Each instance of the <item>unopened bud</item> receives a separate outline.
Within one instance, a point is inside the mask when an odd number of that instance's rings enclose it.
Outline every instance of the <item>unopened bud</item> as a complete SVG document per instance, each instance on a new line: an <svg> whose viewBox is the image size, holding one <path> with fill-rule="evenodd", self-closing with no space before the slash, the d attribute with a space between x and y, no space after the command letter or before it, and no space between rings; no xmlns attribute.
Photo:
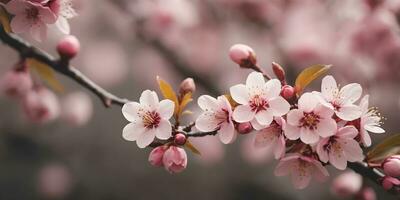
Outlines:
<svg viewBox="0 0 400 200"><path fill-rule="evenodd" d="M283 83L285 83L285 72L281 65L277 64L279 63L272 62L272 68L274 73L278 79L279 80Z"/></svg>
<svg viewBox="0 0 400 200"><path fill-rule="evenodd" d="M395 177L399 177L400 175L400 155L393 155L395 156L391 156L387 158L386 158L382 164L382 168L384 171L385 175Z"/></svg>
<svg viewBox="0 0 400 200"><path fill-rule="evenodd" d="M151 152L148 159L151 165L159 167L163 166L163 157L166 150L166 147L164 146L160 146L155 148L151 151Z"/></svg>
<svg viewBox="0 0 400 200"><path fill-rule="evenodd" d="M239 67L248 68L253 68L254 64L255 66L257 62L256 57L254 50L250 47L246 45L242 44L235 44L230 48L229 53L230 59L241 66Z"/></svg>
<svg viewBox="0 0 400 200"><path fill-rule="evenodd" d="M393 186L397 186L400 185L400 180L399 180L396 178L388 176L385 176L382 181L382 185L385 190L390 190Z"/></svg>
<svg viewBox="0 0 400 200"><path fill-rule="evenodd" d="M356 199L361 200L376 200L376 194L374 190L370 187L365 187L367 188L363 188L357 196L358 198Z"/></svg>
<svg viewBox="0 0 400 200"><path fill-rule="evenodd" d="M180 145L180 146L185 144L186 142L186 137L185 135L181 133L177 133L174 137L174 142L176 145Z"/></svg>
<svg viewBox="0 0 400 200"><path fill-rule="evenodd" d="M288 85L284 85L282 88L281 92L281 96L287 100L289 100L293 98L295 94L295 90L292 86Z"/></svg>
<svg viewBox="0 0 400 200"><path fill-rule="evenodd" d="M57 48L57 50L61 57L63 58L70 59L76 56L80 49L80 43L78 39L74 36L70 35L65 37L58 43Z"/></svg>
<svg viewBox="0 0 400 200"><path fill-rule="evenodd" d="M189 93L194 93L196 89L195 83L193 79L191 78L187 78L181 82L179 92L183 95Z"/></svg>
<svg viewBox="0 0 400 200"><path fill-rule="evenodd" d="M246 134L250 133L253 129L253 128L250 122L243 122L245 123L240 123L237 125L237 129L238 133L242 134Z"/></svg>

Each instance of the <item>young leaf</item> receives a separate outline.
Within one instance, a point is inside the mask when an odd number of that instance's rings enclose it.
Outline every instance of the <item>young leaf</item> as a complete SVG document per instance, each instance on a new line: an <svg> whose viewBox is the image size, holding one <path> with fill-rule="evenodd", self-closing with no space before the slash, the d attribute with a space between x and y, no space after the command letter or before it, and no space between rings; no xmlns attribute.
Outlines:
<svg viewBox="0 0 400 200"><path fill-rule="evenodd" d="M0 22L3 27L3 29L4 29L6 33L10 33L11 32L10 21L9 15L1 5L0 8Z"/></svg>
<svg viewBox="0 0 400 200"><path fill-rule="evenodd" d="M64 90L63 86L61 84L55 77L53 69L48 66L45 64L40 62L35 59L31 58L26 59L26 63L30 69L33 69L53 90L59 92L63 92Z"/></svg>
<svg viewBox="0 0 400 200"><path fill-rule="evenodd" d="M378 161L381 159L383 159L388 156L398 153L400 149L400 134L396 134L392 136L385 139L371 150L367 153L367 160L370 162Z"/></svg>
<svg viewBox="0 0 400 200"><path fill-rule="evenodd" d="M300 73L296 79L295 83L295 87L297 94L300 94L311 82L319 77L325 73L330 69L331 65L327 65L317 64L318 65L313 65L305 69Z"/></svg>
<svg viewBox="0 0 400 200"><path fill-rule="evenodd" d="M185 147L189 149L194 153L198 155L201 155L200 151L191 143L190 142L188 139L185 144Z"/></svg>
<svg viewBox="0 0 400 200"><path fill-rule="evenodd" d="M224 95L229 102L232 108L235 108L238 104L238 103L234 101L230 94L226 94Z"/></svg>
<svg viewBox="0 0 400 200"><path fill-rule="evenodd" d="M157 81L159 85L159 87L165 99L168 99L173 101L175 105L174 114L175 116L179 111L179 104L178 99L175 92L174 91L171 85L157 76Z"/></svg>
<svg viewBox="0 0 400 200"><path fill-rule="evenodd" d="M179 111L178 114L184 113L183 112L184 108L186 107L188 103L189 103L193 100L192 97L192 93L190 92L188 93L186 93L183 97L180 103Z"/></svg>

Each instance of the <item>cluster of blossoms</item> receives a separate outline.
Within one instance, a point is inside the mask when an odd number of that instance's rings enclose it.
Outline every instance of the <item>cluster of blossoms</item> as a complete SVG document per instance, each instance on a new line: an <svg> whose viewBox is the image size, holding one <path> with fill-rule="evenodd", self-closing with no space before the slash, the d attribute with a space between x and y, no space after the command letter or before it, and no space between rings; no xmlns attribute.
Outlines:
<svg viewBox="0 0 400 200"><path fill-rule="evenodd" d="M34 39L38 41L42 41L46 39L47 33L47 29L49 25L55 25L62 33L66 34L70 34L70 29L68 19L75 17L77 14L72 5L72 0L10 0L5 6L8 12L14 16L11 21L11 28L14 33L22 33L29 32Z"/></svg>
<svg viewBox="0 0 400 200"><path fill-rule="evenodd" d="M199 96L197 103L203 112L199 115L194 124L197 130L203 133L217 134L223 144L228 144L234 141L238 134L246 134L254 130L256 135L254 145L260 148L269 148L274 154L279 163L275 171L276 177L291 174L294 186L299 189L305 188L313 176L318 180L323 180L330 175L325 167L328 163L343 171L347 166L347 162L363 161L364 157L362 147L367 147L371 145L371 139L368 132L383 134L384 130L380 126L381 118L375 109L370 109L368 103L368 95L364 96L357 105L357 101L362 97L362 88L358 83L352 83L340 88L332 76L325 76L322 80L321 91L308 92L301 94L296 88L286 84L284 71L278 64L274 63L273 68L278 79L269 79L256 64L257 60L252 49L245 45L234 45L229 52L232 60L244 68L250 68L260 72L250 72L245 83L232 86L228 95L222 95L216 98L206 95ZM126 140L135 141L140 148L154 145L159 146L151 152L149 160L155 166L165 166L169 172L179 172L186 167L187 161L186 154L180 146L185 144L188 137L194 135L183 131L178 125L171 125L169 119L173 116L176 104L168 99L159 101L157 94L153 91L147 90L142 93L139 102L128 103L123 106L122 111L126 119L131 122L123 130L123 136Z"/></svg>

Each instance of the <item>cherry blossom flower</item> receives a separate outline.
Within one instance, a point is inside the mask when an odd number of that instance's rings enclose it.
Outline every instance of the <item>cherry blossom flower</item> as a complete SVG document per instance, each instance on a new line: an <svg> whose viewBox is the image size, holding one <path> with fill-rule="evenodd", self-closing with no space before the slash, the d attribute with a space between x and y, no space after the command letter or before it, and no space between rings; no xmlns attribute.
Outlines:
<svg viewBox="0 0 400 200"><path fill-rule="evenodd" d="M170 146L165 152L163 156L163 164L166 170L171 173L177 173L181 172L186 168L187 164L187 155L184 149L179 147L174 146Z"/></svg>
<svg viewBox="0 0 400 200"><path fill-rule="evenodd" d="M325 106L319 102L317 97L311 93L304 93L298 101L298 109L293 109L288 113L287 118L287 123L284 132L286 137L291 140L297 140L299 137L303 143L312 144L318 142L320 138L320 136L324 137L328 137L334 135L336 131L337 127L336 122L332 117L334 112L332 108Z"/></svg>
<svg viewBox="0 0 400 200"><path fill-rule="evenodd" d="M31 77L27 70L11 70L6 73L0 80L0 92L10 97L21 97L28 93L32 88L33 84L32 78Z"/></svg>
<svg viewBox="0 0 400 200"><path fill-rule="evenodd" d="M233 113L233 119L237 122L241 123L246 122L251 122L254 129L259 130L266 127L273 121L273 117L276 116L278 117L284 115L288 112L290 108L289 104L283 97L279 96L281 91L281 84L279 80L275 79L269 80L266 83L262 74L257 72L253 72L248 75L246 82L246 85L242 84L235 85L230 88L230 92L234 100L241 105L236 107Z"/></svg>
<svg viewBox="0 0 400 200"><path fill-rule="evenodd" d="M271 149L274 153L275 159L278 159L284 156L285 152L285 144L286 146L285 138L283 132L283 126L284 128L286 122L285 121L282 117L276 117L269 127L266 128L259 131L256 136L255 139L254 145L259 148L261 147L265 147Z"/></svg>
<svg viewBox="0 0 400 200"><path fill-rule="evenodd" d="M361 189L363 182L362 176L352 171L347 171L342 174L336 177L333 181L331 189L332 193L340 197L349 197L358 193Z"/></svg>
<svg viewBox="0 0 400 200"><path fill-rule="evenodd" d="M316 150L319 156L320 160L326 163L329 161L332 165L338 169L343 170L347 167L347 161L354 162L358 161L362 161L364 157L362 150L358 143L354 138L358 135L358 130L353 126L346 126L339 129L335 135L327 138L322 139L318 144Z"/></svg>
<svg viewBox="0 0 400 200"><path fill-rule="evenodd" d="M289 154L285 157L281 159L275 170L274 174L277 176L285 176L291 173L292 182L296 189L303 189L308 186L313 175L317 180L322 181L326 179L329 175L328 171L324 168L320 162L313 158L298 154L299 153L292 153L294 154Z"/></svg>
<svg viewBox="0 0 400 200"><path fill-rule="evenodd" d="M57 97L54 93L47 89L43 87L39 87L31 90L25 95L23 96L22 103L23 109L25 114L27 118L33 122L38 123L43 123L51 121L59 117L60 113L60 107L59 102Z"/></svg>
<svg viewBox="0 0 400 200"><path fill-rule="evenodd" d="M124 116L130 123L124 127L123 132L123 138L129 141L136 141L138 147L143 148L151 144L155 137L164 140L170 138L172 134L172 129L169 120L172 116L174 111L174 103L170 100L164 99L166 100L159 101L157 94L154 91L146 90L141 93L140 99L140 103L136 102L130 102L125 104L122 109L122 112Z"/></svg>
<svg viewBox="0 0 400 200"><path fill-rule="evenodd" d="M391 176L394 177L399 177L400 175L400 155L392 155L394 156L387 157L382 164L382 168L384 171L385 175Z"/></svg>
<svg viewBox="0 0 400 200"><path fill-rule="evenodd" d="M385 130L380 127L381 121L381 116L380 118L378 111L377 113L377 109L372 108L371 110L369 107L369 95L365 95L360 102L360 106L362 113L360 120L360 137L362 142L364 146L369 147L371 144L371 138L368 132L376 133L380 134L385 132Z"/></svg>
<svg viewBox="0 0 400 200"><path fill-rule="evenodd" d="M54 24L57 18L50 8L44 6L37 2L28 1L22 0L12 0L6 4L7 11L15 16L11 21L11 28L13 32L18 33L23 33L29 31L32 36L35 40L41 41L45 39L47 34L47 24Z"/></svg>
<svg viewBox="0 0 400 200"><path fill-rule="evenodd" d="M221 141L226 144L233 142L236 137L234 130L234 126L231 118L232 114L232 110L231 106L229 102L225 96L220 96L216 99L210 96L206 95L202 95L198 100L198 104L204 112L198 117L195 124L197 129L203 132L208 132L218 130L218 134Z"/></svg>
<svg viewBox="0 0 400 200"><path fill-rule="evenodd" d="M87 123L91 118L93 114L93 104L88 94L78 91L80 92L74 92L69 94L65 97L62 99L61 104L61 118L65 120L68 123L74 126L81 126Z"/></svg>
<svg viewBox="0 0 400 200"><path fill-rule="evenodd" d="M332 76L327 76L322 79L321 93L314 92L320 94L321 99L323 104L334 107L335 113L339 118L343 120L350 121L359 118L361 114L360 108L356 105L353 104L361 97L362 91L360 84L354 83L349 84L339 89L335 80Z"/></svg>

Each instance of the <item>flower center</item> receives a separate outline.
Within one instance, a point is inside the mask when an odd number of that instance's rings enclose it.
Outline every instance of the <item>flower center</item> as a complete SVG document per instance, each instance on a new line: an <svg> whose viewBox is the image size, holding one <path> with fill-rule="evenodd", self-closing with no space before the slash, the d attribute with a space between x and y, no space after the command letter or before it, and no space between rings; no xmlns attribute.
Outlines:
<svg viewBox="0 0 400 200"><path fill-rule="evenodd" d="M257 112L256 113L260 111L265 110L270 107L269 106L269 105L266 99L261 97L262 96L256 95L251 99L250 104L250 106L253 112Z"/></svg>
<svg viewBox="0 0 400 200"><path fill-rule="evenodd" d="M331 152L337 152L337 153L342 151L342 147L338 141L337 143L337 138L335 136L331 136L329 140L323 147L324 150L329 152L333 151Z"/></svg>
<svg viewBox="0 0 400 200"><path fill-rule="evenodd" d="M29 19L37 19L39 15L39 10L33 7L29 8L26 8L25 10L26 14L26 18Z"/></svg>
<svg viewBox="0 0 400 200"><path fill-rule="evenodd" d="M156 128L158 127L161 120L160 114L154 111L147 111L142 117L143 123L145 127L149 129Z"/></svg>
<svg viewBox="0 0 400 200"><path fill-rule="evenodd" d="M320 117L312 112L308 113L304 113L303 119L302 117L300 120L300 126L308 128L312 130L316 129L318 124L320 121Z"/></svg>
<svg viewBox="0 0 400 200"><path fill-rule="evenodd" d="M228 122L228 124L230 120L229 116L229 114L228 110L224 109L222 109L218 111L215 114L215 118L219 125L225 122Z"/></svg>

